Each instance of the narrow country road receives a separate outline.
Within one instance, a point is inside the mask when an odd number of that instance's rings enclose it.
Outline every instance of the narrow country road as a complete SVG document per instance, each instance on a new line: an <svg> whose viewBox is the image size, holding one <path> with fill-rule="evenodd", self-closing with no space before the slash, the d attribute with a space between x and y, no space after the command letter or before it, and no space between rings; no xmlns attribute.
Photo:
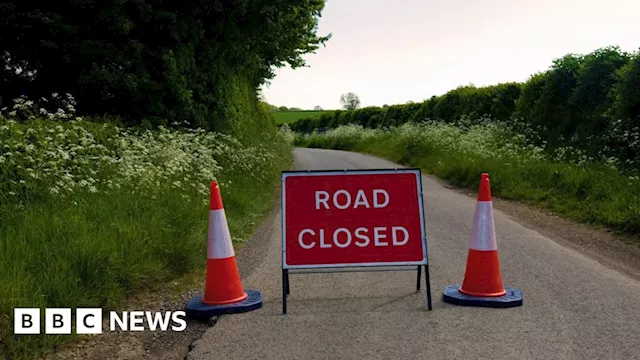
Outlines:
<svg viewBox="0 0 640 360"><path fill-rule="evenodd" d="M425 293L415 293L415 272L390 272L337 274L291 275L291 290L287 315L282 315L281 282L281 250L280 213L269 218L268 238L253 239L267 244L255 249L262 253L251 256L259 262L243 280L245 287L262 291L265 300L263 309L249 313L222 317L196 344L186 359L332 359L640 359L640 283L520 225L501 212L494 209L499 254L504 285L520 287L524 295L524 306L510 309L495 309L460 307L441 302L444 285L462 282L476 200L445 188L433 179L423 177L424 199L434 311L426 311ZM308 149L295 149L295 166L297 170L391 168L400 166L378 158L348 152Z"/></svg>

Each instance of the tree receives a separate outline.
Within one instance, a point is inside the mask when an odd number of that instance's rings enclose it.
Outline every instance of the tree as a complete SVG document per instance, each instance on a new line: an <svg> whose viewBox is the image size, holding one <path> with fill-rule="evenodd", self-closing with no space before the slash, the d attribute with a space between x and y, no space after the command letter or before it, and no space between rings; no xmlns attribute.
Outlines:
<svg viewBox="0 0 640 360"><path fill-rule="evenodd" d="M280 106L278 109L278 110L283 112L285 111L289 111L289 109L285 106Z"/></svg>
<svg viewBox="0 0 640 360"><path fill-rule="evenodd" d="M78 101L77 112L84 115L112 113L139 121L142 117L169 120L189 120L191 124L215 128L228 120L240 101L252 102L239 106L244 109L257 108L256 89L274 76L275 68L289 65L293 68L305 66L303 55L313 52L330 38L317 35L318 18L324 6L324 0L238 0L234 1L210 0L119 1L63 0L54 3L31 0L0 2L0 96L6 104L22 94L34 99L48 96L53 92L73 94Z"/></svg>
<svg viewBox="0 0 640 360"><path fill-rule="evenodd" d="M609 119L605 116L614 103L615 99L611 94L611 90L617 82L616 72L631 61L631 54L623 52L617 47L606 47L595 51L585 56L581 63L576 86L569 100L573 116L572 120L578 123L576 130L578 136L583 139L601 132L606 128Z"/></svg>
<svg viewBox="0 0 640 360"><path fill-rule="evenodd" d="M321 108L323 107L321 107L317 105L313 108L313 110L318 111L324 110Z"/></svg>
<svg viewBox="0 0 640 360"><path fill-rule="evenodd" d="M354 110L358 108L359 108L360 104L361 103L359 98L355 93L351 92L341 95L340 100L340 102L342 106L345 110Z"/></svg>
<svg viewBox="0 0 640 360"><path fill-rule="evenodd" d="M611 89L611 97L615 101L611 110L613 118L620 119L635 119L640 126L640 86L637 85L640 84L640 53L639 51L630 62L618 70L616 76L619 82Z"/></svg>
<svg viewBox="0 0 640 360"><path fill-rule="evenodd" d="M269 112L273 112L278 110L278 107L275 106L264 101L260 101L260 105L264 111Z"/></svg>

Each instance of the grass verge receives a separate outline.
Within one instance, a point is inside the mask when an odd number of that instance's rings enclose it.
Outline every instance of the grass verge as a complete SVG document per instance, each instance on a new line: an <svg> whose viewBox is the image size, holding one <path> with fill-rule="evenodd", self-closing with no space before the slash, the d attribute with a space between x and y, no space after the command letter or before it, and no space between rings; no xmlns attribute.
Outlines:
<svg viewBox="0 0 640 360"><path fill-rule="evenodd" d="M297 135L295 144L299 146L357 151L377 155L402 164L419 167L427 172L461 187L477 189L481 173L488 172L491 177L493 194L502 198L534 204L583 222L600 225L625 233L636 234L640 232L640 182L636 176L620 172L608 164L582 161L576 162L547 155L541 149L525 144L520 136L512 134L496 125L479 125L464 129L451 125L428 123L419 125L407 124L397 128L385 130L364 129L358 126L346 126L319 134Z"/></svg>
<svg viewBox="0 0 640 360"><path fill-rule="evenodd" d="M20 124L0 118L0 177L0 359L27 359L74 338L74 336L37 335L13 335L13 309L17 307L101 307L112 310L124 305L127 296L202 269L205 264L209 181L219 180L233 242L243 242L252 232L273 203L274 192L279 184L281 170L287 168L291 162L290 145L279 135L265 135L262 145L249 147L228 136L197 131L191 132L172 130L136 131L83 121L64 123L41 120Z"/></svg>

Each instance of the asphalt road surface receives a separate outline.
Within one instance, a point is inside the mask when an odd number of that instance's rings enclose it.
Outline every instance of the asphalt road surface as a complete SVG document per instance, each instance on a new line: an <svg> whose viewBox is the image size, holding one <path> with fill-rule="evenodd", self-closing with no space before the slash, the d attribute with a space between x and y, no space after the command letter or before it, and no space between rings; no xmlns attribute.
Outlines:
<svg viewBox="0 0 640 360"><path fill-rule="evenodd" d="M252 272L243 278L244 287L262 290L265 307L250 313L221 317L194 346L187 359L513 359L640 359L640 283L518 224L506 214L493 209L504 285L519 287L524 295L524 306L507 309L460 307L441 302L444 285L462 282L476 200L447 189L431 178L423 177L424 200L434 311L426 311L425 293L415 293L415 272L391 272L336 274L291 275L291 293L288 303L288 315L282 315L281 283L281 238L279 209L257 235L268 237L255 240L266 244L255 248L261 253L249 255L256 263ZM297 149L295 153L295 168L301 170L386 168L399 166L381 159L354 153L327 150Z"/></svg>

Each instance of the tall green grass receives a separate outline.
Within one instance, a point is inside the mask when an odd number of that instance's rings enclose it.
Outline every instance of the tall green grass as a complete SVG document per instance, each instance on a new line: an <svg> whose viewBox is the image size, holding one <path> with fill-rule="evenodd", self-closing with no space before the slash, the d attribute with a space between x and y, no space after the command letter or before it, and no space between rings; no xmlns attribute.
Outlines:
<svg viewBox="0 0 640 360"><path fill-rule="evenodd" d="M210 181L217 180L220 184L231 233L235 242L243 242L273 203L280 172L290 164L290 142L281 134L265 134L262 145L249 147L229 136L202 131L121 129L109 124L98 124L83 120L66 122L36 119L20 123L0 117L0 358L12 359L29 358L73 337L46 335L13 335L13 309L17 307L100 307L111 309L123 306L127 296L143 289L152 289L169 280L203 268L206 258L206 240Z"/></svg>
<svg viewBox="0 0 640 360"><path fill-rule="evenodd" d="M555 153L547 154L542 149L526 143L524 136L518 135L498 124L485 124L466 127L429 122L421 124L407 124L391 129L365 129L359 126L345 126L319 134L297 135L295 142L298 146L350 150L378 155L403 164L419 167L458 186L477 189L481 173L488 172L491 177L493 194L503 198L517 200L542 206L581 221L601 225L628 233L637 234L640 230L640 182L637 175L616 170L613 158L609 164L594 162L572 149L558 149Z"/></svg>

